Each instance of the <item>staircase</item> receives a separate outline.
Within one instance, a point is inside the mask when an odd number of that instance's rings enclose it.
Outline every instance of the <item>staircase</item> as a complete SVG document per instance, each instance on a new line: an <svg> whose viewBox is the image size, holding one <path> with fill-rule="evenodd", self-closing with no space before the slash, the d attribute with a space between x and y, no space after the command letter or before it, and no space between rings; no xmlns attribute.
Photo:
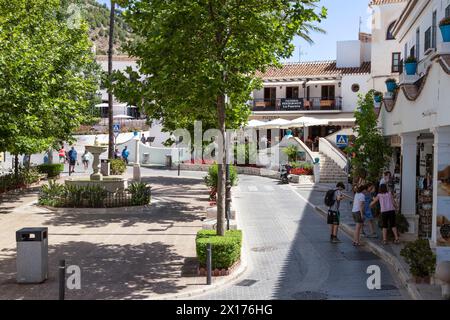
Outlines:
<svg viewBox="0 0 450 320"><path fill-rule="evenodd" d="M320 159L320 183L333 183L342 182L346 183L348 178L347 173L338 166L332 159L320 152L316 154Z"/></svg>

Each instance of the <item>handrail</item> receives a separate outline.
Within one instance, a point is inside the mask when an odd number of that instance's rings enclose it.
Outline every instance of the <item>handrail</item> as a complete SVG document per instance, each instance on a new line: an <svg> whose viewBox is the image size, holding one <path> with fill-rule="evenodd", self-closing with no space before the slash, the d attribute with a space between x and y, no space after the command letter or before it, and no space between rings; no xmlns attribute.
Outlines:
<svg viewBox="0 0 450 320"><path fill-rule="evenodd" d="M324 138L320 138L319 141L319 152L320 152L331 158L341 169L346 170L347 167L348 169L348 159L332 145L329 141Z"/></svg>

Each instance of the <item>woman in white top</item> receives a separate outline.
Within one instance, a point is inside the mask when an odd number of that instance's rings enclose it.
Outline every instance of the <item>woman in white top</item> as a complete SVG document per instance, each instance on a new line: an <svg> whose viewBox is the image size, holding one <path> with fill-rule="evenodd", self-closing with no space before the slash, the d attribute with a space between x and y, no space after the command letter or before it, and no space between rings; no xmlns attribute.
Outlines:
<svg viewBox="0 0 450 320"><path fill-rule="evenodd" d="M357 187L357 192L354 197L352 212L353 219L356 224L353 241L353 246L361 246L360 240L360 236L364 221L365 213L365 196L364 192L368 189L366 185L362 185Z"/></svg>

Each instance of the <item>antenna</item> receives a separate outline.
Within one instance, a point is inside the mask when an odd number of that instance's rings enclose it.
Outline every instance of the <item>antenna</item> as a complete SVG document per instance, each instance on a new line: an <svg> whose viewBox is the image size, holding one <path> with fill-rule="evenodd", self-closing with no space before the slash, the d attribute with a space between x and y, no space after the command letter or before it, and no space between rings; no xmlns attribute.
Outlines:
<svg viewBox="0 0 450 320"><path fill-rule="evenodd" d="M359 28L358 39L361 32L362 21L362 17L360 15L359 20Z"/></svg>
<svg viewBox="0 0 450 320"><path fill-rule="evenodd" d="M302 56L307 54L306 52L302 51L301 46L300 44L299 46L299 62L301 62L302 58Z"/></svg>

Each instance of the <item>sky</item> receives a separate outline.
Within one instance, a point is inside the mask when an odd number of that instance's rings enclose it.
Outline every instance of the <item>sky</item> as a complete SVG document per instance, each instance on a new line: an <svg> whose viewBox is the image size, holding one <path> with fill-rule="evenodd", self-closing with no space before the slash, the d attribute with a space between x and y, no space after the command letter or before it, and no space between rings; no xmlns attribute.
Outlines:
<svg viewBox="0 0 450 320"><path fill-rule="evenodd" d="M315 44L310 45L306 41L296 38L294 42L296 49L292 57L286 60L289 62L308 61L332 60L336 59L336 41L347 40L357 40L361 17L361 31L366 32L370 32L370 12L368 9L369 0L321 0L319 5L328 8L328 15L327 19L323 20L319 26L327 32L325 34L313 33L311 36ZM109 4L110 0L97 0L98 2Z"/></svg>

